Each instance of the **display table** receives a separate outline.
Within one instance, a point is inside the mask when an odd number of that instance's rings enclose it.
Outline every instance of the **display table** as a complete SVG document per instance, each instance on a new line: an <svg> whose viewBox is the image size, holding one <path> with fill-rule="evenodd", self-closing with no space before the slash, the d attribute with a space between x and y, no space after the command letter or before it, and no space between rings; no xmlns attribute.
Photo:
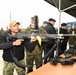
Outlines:
<svg viewBox="0 0 76 75"><path fill-rule="evenodd" d="M59 63L56 65L54 65L50 64L50 62L46 64L34 71L26 75L76 75L76 62L72 65L61 65L61 63Z"/></svg>

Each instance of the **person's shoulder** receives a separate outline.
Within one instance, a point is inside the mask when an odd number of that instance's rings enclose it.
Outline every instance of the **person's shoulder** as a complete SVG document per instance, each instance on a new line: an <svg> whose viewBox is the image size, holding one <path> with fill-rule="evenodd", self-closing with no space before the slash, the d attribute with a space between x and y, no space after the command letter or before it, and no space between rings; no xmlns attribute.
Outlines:
<svg viewBox="0 0 76 75"><path fill-rule="evenodd" d="M48 23L49 24L45 27L48 28L52 28L54 26L52 24Z"/></svg>
<svg viewBox="0 0 76 75"><path fill-rule="evenodd" d="M29 27L25 28L25 30L27 30L31 29L30 25Z"/></svg>
<svg viewBox="0 0 76 75"><path fill-rule="evenodd" d="M41 27L40 25L39 30L44 30L42 26Z"/></svg>
<svg viewBox="0 0 76 75"><path fill-rule="evenodd" d="M7 31L3 31L2 34L3 35L7 36L6 35L11 32L9 31L11 30L5 30Z"/></svg>
<svg viewBox="0 0 76 75"><path fill-rule="evenodd" d="M25 28L25 29L24 33L28 33L31 29L30 25L29 27Z"/></svg>
<svg viewBox="0 0 76 75"><path fill-rule="evenodd" d="M43 27L41 27L43 26L39 27L39 32L43 34L46 33L47 35L47 33Z"/></svg>

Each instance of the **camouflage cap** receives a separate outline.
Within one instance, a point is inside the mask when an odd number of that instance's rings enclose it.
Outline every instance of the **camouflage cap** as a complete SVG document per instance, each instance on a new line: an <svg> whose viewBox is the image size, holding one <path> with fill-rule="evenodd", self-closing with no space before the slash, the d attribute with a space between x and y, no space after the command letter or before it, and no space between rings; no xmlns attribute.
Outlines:
<svg viewBox="0 0 76 75"><path fill-rule="evenodd" d="M20 25L20 22L18 22L14 20L9 23L9 27L14 26L17 24Z"/></svg>
<svg viewBox="0 0 76 75"><path fill-rule="evenodd" d="M35 21L35 16L38 18L37 19L38 23L39 21L38 16L36 15L34 16L32 17L31 18L31 22L34 21Z"/></svg>

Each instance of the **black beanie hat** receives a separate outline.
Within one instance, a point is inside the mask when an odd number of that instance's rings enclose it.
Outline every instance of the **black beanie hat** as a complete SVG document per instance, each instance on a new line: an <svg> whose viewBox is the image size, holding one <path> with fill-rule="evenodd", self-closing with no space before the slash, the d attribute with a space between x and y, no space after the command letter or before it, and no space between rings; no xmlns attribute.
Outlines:
<svg viewBox="0 0 76 75"><path fill-rule="evenodd" d="M67 24L66 23L62 23L61 26L66 26Z"/></svg>

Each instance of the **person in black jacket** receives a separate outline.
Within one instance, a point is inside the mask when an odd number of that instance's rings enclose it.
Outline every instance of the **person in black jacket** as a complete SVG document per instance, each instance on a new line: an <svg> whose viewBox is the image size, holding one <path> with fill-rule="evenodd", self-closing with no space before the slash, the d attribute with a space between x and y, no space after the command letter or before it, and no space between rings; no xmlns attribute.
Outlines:
<svg viewBox="0 0 76 75"><path fill-rule="evenodd" d="M59 49L60 47L59 51L59 55L63 54L67 47L67 43L69 39L69 36L63 36L63 39L60 40ZM68 34L68 32L66 28L67 23L66 25L66 23L62 23L60 29L60 34Z"/></svg>
<svg viewBox="0 0 76 75"><path fill-rule="evenodd" d="M46 31L48 34L56 34L56 29L55 31L54 25L56 21L52 18L50 18L48 23L47 21L47 25L44 27L43 27ZM44 57L46 55L53 46L55 43L55 39L49 39L49 42L43 44L44 53ZM48 58L44 59L44 64L46 64L50 59L52 57L54 57L54 51L52 51L50 55L49 54ZM49 60L47 59L49 58Z"/></svg>
<svg viewBox="0 0 76 75"><path fill-rule="evenodd" d="M0 35L0 50L3 49L3 57L2 55L4 62L4 64L3 75L13 75L14 69L15 68L18 74L19 75L25 75L25 70L21 68L16 65L13 59L12 54L17 58L20 63L25 64L24 59L24 42L19 39L8 38L7 35L8 34L12 35L16 35L19 31L19 27L20 23L15 21L16 20L14 20L10 22L9 26L9 30L4 32L1 34Z"/></svg>

